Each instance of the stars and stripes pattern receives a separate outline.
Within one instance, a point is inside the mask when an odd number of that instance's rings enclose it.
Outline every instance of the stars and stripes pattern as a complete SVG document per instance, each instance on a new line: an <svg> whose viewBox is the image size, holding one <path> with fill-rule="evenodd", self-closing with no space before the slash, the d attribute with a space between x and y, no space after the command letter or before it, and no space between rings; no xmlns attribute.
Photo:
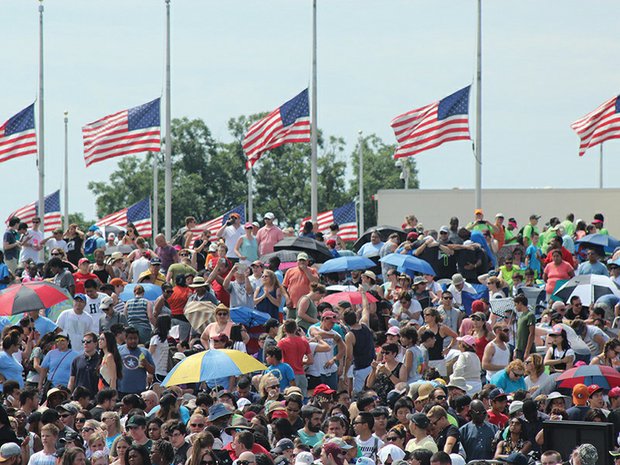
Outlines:
<svg viewBox="0 0 620 465"><path fill-rule="evenodd" d="M234 208L221 215L216 218L197 225L192 229L193 236L192 238L192 242L200 238L203 231L207 230L211 231L210 241L214 241L217 240L216 232L229 218L232 213L236 213L240 215L242 224L245 222L245 205L239 205Z"/></svg>
<svg viewBox="0 0 620 465"><path fill-rule="evenodd" d="M60 210L60 192L58 189L57 191L45 197L44 204L45 213L43 219L45 233L50 233L56 229L61 228L62 224L62 216ZM31 225L32 220L36 217L40 217L38 205L38 202L35 201L11 213L5 222L8 225L9 220L14 217L18 217L21 221Z"/></svg>
<svg viewBox="0 0 620 465"><path fill-rule="evenodd" d="M264 152L275 148L287 143L297 143L310 142L310 126L308 89L306 89L292 99L288 101L265 117L251 125L242 142L243 149L247 157L246 168L250 169L260 158Z"/></svg>
<svg viewBox="0 0 620 465"><path fill-rule="evenodd" d="M611 139L620 138L620 100L617 95L604 103L594 110L583 117L572 123L571 128L576 132L580 139L579 156L583 156L588 148L595 146Z"/></svg>
<svg viewBox="0 0 620 465"><path fill-rule="evenodd" d="M147 237L152 236L152 228L151 207L150 198L146 198L128 207L111 214L107 215L95 223L98 227L113 226L124 228L131 222L136 228L140 236Z"/></svg>
<svg viewBox="0 0 620 465"><path fill-rule="evenodd" d="M338 224L339 228L338 236L345 241L354 241L358 239L357 214L355 204L354 202L350 202L339 208L321 213L317 217L318 225L315 230L325 233L329 232L329 226L333 223ZM311 217L307 217L302 220L302 225L306 222L311 220Z"/></svg>
<svg viewBox="0 0 620 465"><path fill-rule="evenodd" d="M17 157L37 154L37 146L34 115L34 103L10 118L0 126L0 163Z"/></svg>
<svg viewBox="0 0 620 465"><path fill-rule="evenodd" d="M411 111L398 116L392 120L391 124L398 142L398 146L393 158L401 158L414 155L423 151L437 147L446 142L461 140L470 140L468 117L470 86L468 86L439 101Z"/></svg>
<svg viewBox="0 0 620 465"><path fill-rule="evenodd" d="M94 122L88 124L82 128L84 147L84 154L86 166L111 158L121 156L145 152L160 152L161 141L160 128L160 99L158 98L146 104L106 116Z"/></svg>

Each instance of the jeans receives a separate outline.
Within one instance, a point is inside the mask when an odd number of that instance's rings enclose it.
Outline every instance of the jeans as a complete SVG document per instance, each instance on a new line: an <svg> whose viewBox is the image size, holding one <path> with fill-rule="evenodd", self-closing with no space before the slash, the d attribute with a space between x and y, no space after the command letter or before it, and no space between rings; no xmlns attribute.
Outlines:
<svg viewBox="0 0 620 465"><path fill-rule="evenodd" d="M308 382L305 374L295 374L295 382L296 386L300 388L302 392L304 398L307 397L307 392Z"/></svg>
<svg viewBox="0 0 620 465"><path fill-rule="evenodd" d="M335 390L337 390L338 386L338 373L336 370L336 372L326 375L327 374L322 374L320 375L321 381L321 383L326 384L331 388Z"/></svg>

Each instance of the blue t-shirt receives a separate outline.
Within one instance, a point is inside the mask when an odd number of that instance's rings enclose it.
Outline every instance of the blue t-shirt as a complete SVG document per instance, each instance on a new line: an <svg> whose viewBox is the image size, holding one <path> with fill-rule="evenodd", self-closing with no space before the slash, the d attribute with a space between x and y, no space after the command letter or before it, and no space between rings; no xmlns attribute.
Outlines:
<svg viewBox="0 0 620 465"><path fill-rule="evenodd" d="M5 327L11 325L11 322L8 317L2 316L0 318L0 330L1 332L4 328Z"/></svg>
<svg viewBox="0 0 620 465"><path fill-rule="evenodd" d="M609 276L609 273L605 265L599 262L592 264L588 261L579 264L577 275L587 275L591 274L594 275L598 275Z"/></svg>
<svg viewBox="0 0 620 465"><path fill-rule="evenodd" d="M10 355L4 351L0 351L0 374L7 380L17 380L20 388L23 388L23 377L22 375L23 369L22 365L18 362ZM0 384L0 391L1 393L4 385Z"/></svg>
<svg viewBox="0 0 620 465"><path fill-rule="evenodd" d="M123 365L122 370L122 377L118 382L117 390L122 393L126 394L133 393L140 394L146 389L147 377L147 373L145 369L140 366L140 355L144 354L148 363L154 365L153 359L149 351L144 348L139 347L130 350L126 345L120 345L119 350Z"/></svg>
<svg viewBox="0 0 620 465"><path fill-rule="evenodd" d="M295 376L292 368L288 363L281 362L277 365L269 366L266 371L267 372L272 374L279 380L280 384L280 388L282 391L290 386L290 382L295 380Z"/></svg>
<svg viewBox="0 0 620 465"><path fill-rule="evenodd" d="M53 386L67 386L69 381L72 361L80 354L73 350L62 352L56 348L46 354L41 365L44 368L48 370L47 378L51 381Z"/></svg>
<svg viewBox="0 0 620 465"><path fill-rule="evenodd" d="M7 265L4 263L0 263L0 280L2 280L10 276L9 270ZM0 290L6 289L8 285L9 284L0 283Z"/></svg>
<svg viewBox="0 0 620 465"><path fill-rule="evenodd" d="M529 259L529 268L536 271L540 274L541 268L541 263L536 254L541 254L541 250L539 247L532 244L527 247L526 251L526 255Z"/></svg>
<svg viewBox="0 0 620 465"><path fill-rule="evenodd" d="M527 390L527 389L523 376L516 381L511 380L508 374L504 368L491 377L491 383L502 389L507 394L520 390Z"/></svg>
<svg viewBox="0 0 620 465"><path fill-rule="evenodd" d="M36 331L42 336L43 336L56 330L58 326L53 321L48 318L40 316L35 320L34 324Z"/></svg>
<svg viewBox="0 0 620 465"><path fill-rule="evenodd" d="M187 407L183 406L180 406L179 410L181 419L183 423L187 424L190 418L190 412ZM160 405L157 405L148 413L147 417L152 418L150 417L154 417L156 413L161 409Z"/></svg>

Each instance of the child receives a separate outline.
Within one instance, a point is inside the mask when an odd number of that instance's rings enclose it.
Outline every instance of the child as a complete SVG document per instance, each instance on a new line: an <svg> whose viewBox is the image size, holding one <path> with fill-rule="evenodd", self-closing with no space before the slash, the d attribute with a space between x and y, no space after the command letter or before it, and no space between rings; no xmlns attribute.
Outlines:
<svg viewBox="0 0 620 465"><path fill-rule="evenodd" d="M540 276L541 272L541 264L542 252L539 246L538 247L539 233L533 232L531 236L532 242L526 249L525 264L527 269L530 269L534 271L536 276Z"/></svg>
<svg viewBox="0 0 620 465"><path fill-rule="evenodd" d="M266 373L272 373L276 378L280 380L280 390L283 391L295 381L295 376L292 367L288 364L282 361L282 350L277 346L270 346L265 351L265 363L269 366L265 372Z"/></svg>

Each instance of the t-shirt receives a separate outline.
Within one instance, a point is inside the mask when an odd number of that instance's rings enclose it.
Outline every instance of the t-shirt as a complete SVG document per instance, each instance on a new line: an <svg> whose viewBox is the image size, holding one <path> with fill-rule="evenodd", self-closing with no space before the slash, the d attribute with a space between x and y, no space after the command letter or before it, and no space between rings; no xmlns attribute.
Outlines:
<svg viewBox="0 0 620 465"><path fill-rule="evenodd" d="M167 246L161 247L157 247L156 252L157 256L161 259L161 271L163 272L167 271L172 264L176 262L177 251L174 247L169 244L165 245Z"/></svg>
<svg viewBox="0 0 620 465"><path fill-rule="evenodd" d="M120 324L127 327L127 321L126 316L122 313L114 311L111 317L108 317L107 314L103 313L99 320L99 332L102 333L106 331L110 330L111 326L115 324Z"/></svg>
<svg viewBox="0 0 620 465"><path fill-rule="evenodd" d="M297 434L302 444L312 447L322 442L325 435L322 431L317 432L313 435L307 435L303 428L297 431Z"/></svg>
<svg viewBox="0 0 620 465"><path fill-rule="evenodd" d="M135 393L140 394L146 389L147 373L145 369L140 366L140 357L143 353L148 363L153 365L154 361L150 353L145 348L139 347L130 350L126 345L120 345L119 350L123 365L122 370L123 377L118 382L118 386L117 390L122 393Z"/></svg>
<svg viewBox="0 0 620 465"><path fill-rule="evenodd" d="M294 381L295 377L293 370L289 364L281 362L279 364L270 366L267 368L266 372L270 373L278 379L280 383L280 389L283 391L290 386L291 381Z"/></svg>
<svg viewBox="0 0 620 465"><path fill-rule="evenodd" d="M84 309L84 312L90 314L95 322L99 322L104 313L100 308L101 302L107 295L98 291L96 298L92 298L86 295L87 299L86 306Z"/></svg>
<svg viewBox="0 0 620 465"><path fill-rule="evenodd" d="M527 348L527 343L530 332L530 327L535 325L536 321L535 315L528 311L519 314L517 325L516 344L516 348L524 353Z"/></svg>
<svg viewBox="0 0 620 465"><path fill-rule="evenodd" d="M438 447L433 438L429 435L419 441L414 438L408 441L405 448L407 452L412 452L418 449L425 449L430 451L434 453L438 451Z"/></svg>
<svg viewBox="0 0 620 465"><path fill-rule="evenodd" d="M297 307L298 300L304 295L308 294L310 290L310 280L304 271L299 266L288 270L286 273L283 284L289 293L293 308ZM318 274L316 270L312 268L307 268L313 276L318 277Z"/></svg>
<svg viewBox="0 0 620 465"><path fill-rule="evenodd" d="M458 453L459 448L459 444L460 434L458 427L450 425L443 430L437 435L436 442L438 450L443 450L448 438L451 437L456 437L456 442L452 449L451 453Z"/></svg>
<svg viewBox="0 0 620 465"><path fill-rule="evenodd" d="M509 418L508 416L500 412L496 413L491 409L487 410L488 422L497 426L502 429L507 422Z"/></svg>
<svg viewBox="0 0 620 465"><path fill-rule="evenodd" d="M47 454L42 450L35 453L29 458L28 465L55 465L56 461L56 456L53 454Z"/></svg>
<svg viewBox="0 0 620 465"><path fill-rule="evenodd" d="M580 264L577 271L577 275L598 275L609 276L609 273L605 265L597 261L593 264L587 261Z"/></svg>
<svg viewBox="0 0 620 465"><path fill-rule="evenodd" d="M553 262L552 262L545 266L544 272L547 276L547 281L545 289L547 294L551 294L554 290L556 284L558 280L569 279L570 275L568 274L574 269L571 265L564 260L561 264L557 265Z"/></svg>
<svg viewBox="0 0 620 465"><path fill-rule="evenodd" d="M491 383L502 389L507 394L520 390L525 390L526 386L525 381L523 377L519 378L517 381L513 381L509 376L505 369L499 371L491 377Z"/></svg>
<svg viewBox="0 0 620 465"><path fill-rule="evenodd" d="M67 252L67 242L63 239L58 240L54 238L52 238L47 241L46 242L46 248L50 251L56 248L62 249L63 251Z"/></svg>
<svg viewBox="0 0 620 465"><path fill-rule="evenodd" d="M371 242L367 242L359 249L358 254L358 255L363 256L378 256L381 249L384 244L384 242L379 242L378 244L374 244Z"/></svg>
<svg viewBox="0 0 620 465"><path fill-rule="evenodd" d="M23 369L22 365L18 362L10 355L4 351L0 351L0 373L5 379L10 380L17 380L19 384L20 388L23 388L23 377L22 375ZM1 393L4 385L0 384L0 391Z"/></svg>
<svg viewBox="0 0 620 465"><path fill-rule="evenodd" d="M523 237L528 239L531 244L531 237L534 232L538 234L539 234L539 232L538 228L530 223L529 223L524 227L523 232Z"/></svg>
<svg viewBox="0 0 620 465"><path fill-rule="evenodd" d="M4 280L6 278L10 276L10 274L8 266L4 263L0 263L0 280ZM6 289L8 285L3 283L1 284L0 285L0 290Z"/></svg>
<svg viewBox="0 0 620 465"><path fill-rule="evenodd" d="M43 336L56 330L57 326L58 327L56 323L46 317L38 316L34 321L35 330L42 336Z"/></svg>
<svg viewBox="0 0 620 465"><path fill-rule="evenodd" d="M75 281L72 273L66 269L65 268L54 277L54 284L67 290L70 290L70 287L74 285Z"/></svg>
<svg viewBox="0 0 620 465"><path fill-rule="evenodd" d="M184 263L174 263L168 267L168 271L171 275L171 282L173 285L176 284L176 277L181 274L186 275L191 274L195 276L197 275L197 271L191 266Z"/></svg>
<svg viewBox="0 0 620 465"><path fill-rule="evenodd" d="M40 263L41 261L39 258L39 250L35 249L41 242L44 239L43 232L30 229L29 228L28 233L29 238L24 245L21 251L20 258L20 262L23 262L29 259L34 261L36 263Z"/></svg>
<svg viewBox="0 0 620 465"><path fill-rule="evenodd" d="M68 334L72 349L80 353L84 351L81 342L85 333L90 332L99 333L98 329L98 325L89 314L83 313L78 316L73 309L69 309L62 312L58 318L57 324L61 329Z"/></svg>
<svg viewBox="0 0 620 465"><path fill-rule="evenodd" d="M82 238L77 235L67 241L67 258L73 265L77 266L80 258L84 258L81 250L83 242L84 242Z"/></svg>
<svg viewBox="0 0 620 465"><path fill-rule="evenodd" d="M6 260L17 259L19 255L20 249L18 246L13 248L4 250L4 255ZM3 242L9 244L13 244L17 242L15 231L11 230L7 230L4 234L3 238Z"/></svg>
<svg viewBox="0 0 620 465"><path fill-rule="evenodd" d="M158 335L153 335L150 340L150 347L155 347L155 353L153 359L155 362L155 374L165 376L168 372L168 359L169 345L166 339L162 342Z"/></svg>
<svg viewBox="0 0 620 465"><path fill-rule="evenodd" d="M384 442L380 439L373 433L369 439L364 441L358 436L354 437L362 456L370 458L376 460L377 456L377 452L384 446Z"/></svg>
<svg viewBox="0 0 620 465"><path fill-rule="evenodd" d="M83 386L89 389L91 393L97 393L98 379L99 379L98 372L100 361L100 356L98 350L90 358L84 353L72 360L71 367L71 376L75 377L75 386Z"/></svg>
<svg viewBox="0 0 620 465"><path fill-rule="evenodd" d="M297 336L292 336L288 335L280 340L277 345L282 351L284 362L290 365L294 373L299 375L304 374L303 359L303 355L310 355L311 353L310 347L308 341L304 338Z"/></svg>
<svg viewBox="0 0 620 465"><path fill-rule="evenodd" d="M46 354L41 365L44 368L48 369L47 379L50 380L53 386L67 386L68 384L71 370L71 365L73 361L79 354L75 351L70 349L67 351L62 352L56 348Z"/></svg>
<svg viewBox="0 0 620 465"><path fill-rule="evenodd" d="M91 273L83 273L79 272L73 273L75 284L75 293L84 293L85 291L84 283L89 279L97 281L100 279L95 274Z"/></svg>
<svg viewBox="0 0 620 465"><path fill-rule="evenodd" d="M228 248L227 252L226 257L231 258L238 258L234 251L238 239L244 235L244 230L241 226L237 227L233 225L229 225L223 230L222 235Z"/></svg>
<svg viewBox="0 0 620 465"><path fill-rule="evenodd" d="M541 267L541 263L538 258L541 254L541 250L539 247L532 244L527 247L525 256L529 258L529 268L540 273Z"/></svg>
<svg viewBox="0 0 620 465"><path fill-rule="evenodd" d="M273 225L270 229L264 226L258 231L256 238L259 244L259 257L273 252L275 244L282 240L284 237L283 233L279 227Z"/></svg>
<svg viewBox="0 0 620 465"><path fill-rule="evenodd" d="M230 307L243 307L254 308L253 298L253 294L248 294L246 290L245 283L241 283L236 281L231 281L227 290L230 295Z"/></svg>

